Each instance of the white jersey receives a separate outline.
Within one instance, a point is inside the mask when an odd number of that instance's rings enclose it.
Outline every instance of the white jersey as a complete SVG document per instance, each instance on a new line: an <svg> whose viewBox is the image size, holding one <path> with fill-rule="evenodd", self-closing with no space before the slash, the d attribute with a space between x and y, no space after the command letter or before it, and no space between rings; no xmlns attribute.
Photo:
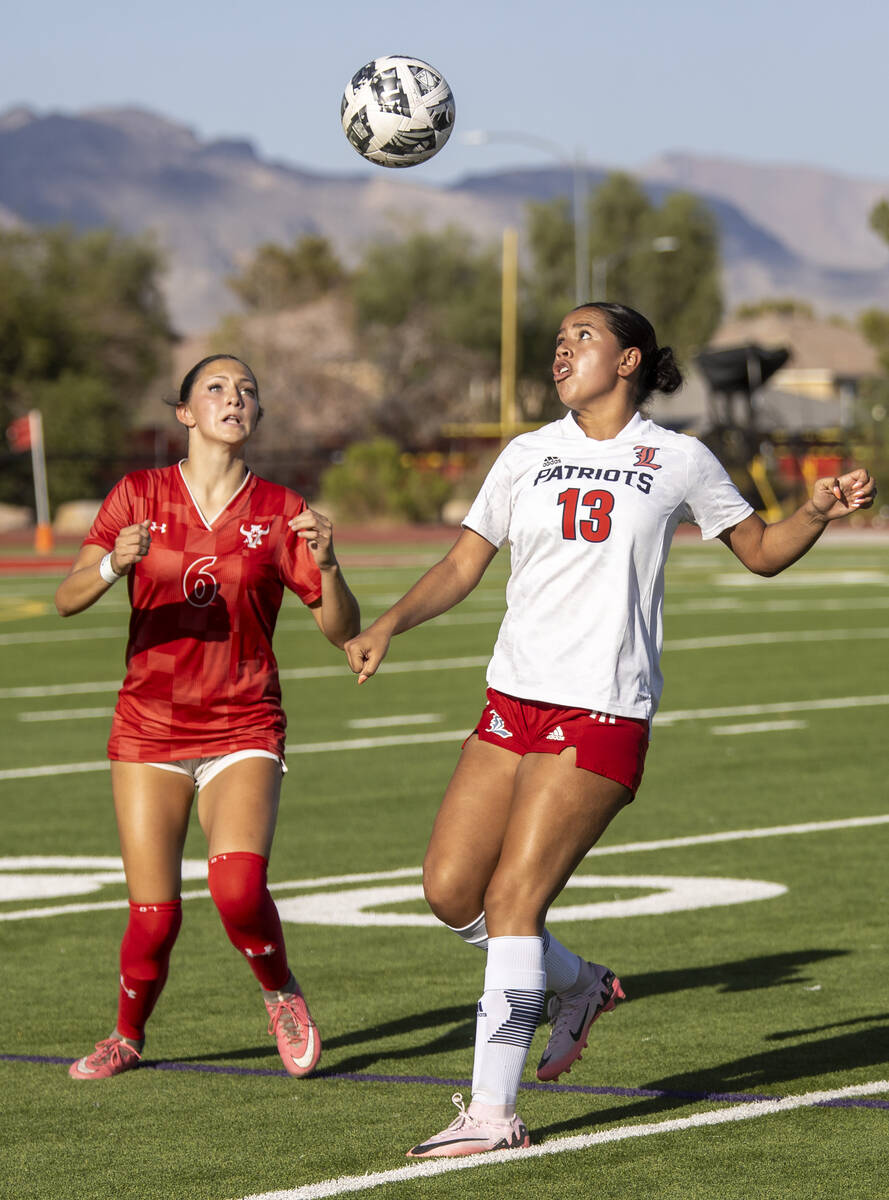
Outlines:
<svg viewBox="0 0 889 1200"><path fill-rule="evenodd" d="M659 703L663 682L659 662L663 640L664 567L673 535L682 520L698 524L704 539L712 539L753 512L714 455L696 438L671 432L636 414L614 439L600 441L586 437L571 414L510 442L499 456L462 524L499 548L508 539L511 553L511 573L506 590L507 609L487 672L488 686L520 698L650 720Z"/></svg>

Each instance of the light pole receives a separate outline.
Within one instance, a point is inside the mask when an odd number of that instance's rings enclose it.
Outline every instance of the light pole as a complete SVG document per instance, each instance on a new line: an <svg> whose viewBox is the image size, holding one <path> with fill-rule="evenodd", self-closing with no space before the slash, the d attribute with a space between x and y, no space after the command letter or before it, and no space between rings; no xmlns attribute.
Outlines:
<svg viewBox="0 0 889 1200"><path fill-rule="evenodd" d="M679 238L671 236L658 236L647 242L638 242L610 254L594 258L592 262L592 299L603 301L607 299L607 280L609 268L640 249L649 249L659 253L666 253L678 250L680 246Z"/></svg>
<svg viewBox="0 0 889 1200"><path fill-rule="evenodd" d="M558 143L542 136L515 131L499 131L471 130L462 134L462 140L465 144L479 146L495 142L511 142L527 145L549 154L562 165L572 171L573 185L572 207L575 245L575 298L578 305L588 299L589 277L588 273L589 253L589 234L586 208L587 184L583 151L578 147L572 155Z"/></svg>

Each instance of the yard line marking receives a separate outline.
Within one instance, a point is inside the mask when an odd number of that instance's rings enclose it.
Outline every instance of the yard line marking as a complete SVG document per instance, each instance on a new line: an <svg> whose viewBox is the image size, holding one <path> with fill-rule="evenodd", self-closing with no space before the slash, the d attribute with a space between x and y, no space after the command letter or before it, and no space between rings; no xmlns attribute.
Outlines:
<svg viewBox="0 0 889 1200"><path fill-rule="evenodd" d="M889 628L881 627L873 629L839 629L768 632L684 639L667 639L663 646L664 651L680 651L758 645L789 644L804 642L821 642L855 640L869 640L889 637Z"/></svg>
<svg viewBox="0 0 889 1200"><path fill-rule="evenodd" d="M879 585L889 582L889 574L879 570L869 570L813 571L797 570L788 576L783 574L769 579L768 586L804 587L819 586ZM731 587L753 587L765 582L760 576L741 572L729 574L718 574L713 580L718 586Z"/></svg>
<svg viewBox="0 0 889 1200"><path fill-rule="evenodd" d="M442 714L430 713L416 713L402 716L398 715L350 719L347 723L348 728L362 729L382 727L396 727L400 725L407 725L430 724L440 722Z"/></svg>
<svg viewBox="0 0 889 1200"><path fill-rule="evenodd" d="M862 817L771 827L756 828L644 842L618 844L613 846L595 847L586 854L587 858L610 854L644 852L656 850L680 848L740 840L754 839L847 829L889 824L889 814L867 817Z"/></svg>
<svg viewBox="0 0 889 1200"><path fill-rule="evenodd" d="M17 719L22 722L38 722L63 721L79 719L108 718L113 715L114 709L110 707L94 707L96 708L64 709L20 712Z"/></svg>
<svg viewBox="0 0 889 1200"><path fill-rule="evenodd" d="M126 625L116 627L98 628L92 629L12 633L0 635L0 645L8 645L90 640L118 637L125 640L127 634Z"/></svg>
<svg viewBox="0 0 889 1200"><path fill-rule="evenodd" d="M635 843L626 843L594 848L587 853L586 858L617 854L673 849L741 840L835 831L889 824L889 814L773 827L758 828ZM422 867L416 866L385 871L350 874L270 883L270 889L276 893L294 890L312 890L320 888L412 878L421 875ZM0 922L6 921L127 908L128 900L120 900L90 903L75 903L50 907L0 912ZM59 856L0 857L0 870L28 870L60 868ZM71 871L79 866L107 870L122 869L122 860L112 857L90 858L82 856L64 860L64 868ZM183 879L205 878L206 869L204 860L187 860L183 861ZM182 900L210 897L209 890L182 891Z"/></svg>
<svg viewBox="0 0 889 1200"><path fill-rule="evenodd" d="M797 712L880 706L889 704L889 695L873 695L814 699L751 705L727 706L703 709L671 710L660 712L654 718L654 725L669 725L676 721L709 719L725 717L770 715Z"/></svg>
<svg viewBox="0 0 889 1200"><path fill-rule="evenodd" d="M112 692L119 691L122 683L121 677L111 681L91 682L36 686L9 687L0 689L0 700L9 699L21 699L40 698L69 695L77 695L101 692Z"/></svg>
<svg viewBox="0 0 889 1200"><path fill-rule="evenodd" d="M718 726L712 727L710 732L714 735L721 736L731 736L752 733L787 731L807 728L808 722L797 720L785 720L784 721L758 722Z"/></svg>
<svg viewBox="0 0 889 1200"><path fill-rule="evenodd" d="M93 762L70 763L23 768L17 768L0 771L0 781L45 777L46 776L74 774L109 770L109 760L98 760Z"/></svg>
<svg viewBox="0 0 889 1200"><path fill-rule="evenodd" d="M823 1106L837 1100L889 1092L889 1080L878 1080L829 1091L818 1091L774 1100L740 1104L659 1122L618 1126L597 1133L558 1138L527 1148L495 1151L461 1158L428 1159L390 1170L322 1181L289 1189L250 1195L243 1200L316 1200L374 1188L382 1185L441 1175L452 1171L472 1169L485 1166L500 1166L550 1155L584 1150L625 1140L714 1126L766 1116L778 1115L802 1108Z"/></svg>
<svg viewBox="0 0 889 1200"><path fill-rule="evenodd" d="M710 709L668 711L656 716L654 724L668 726L675 722L685 720L703 720L718 717L754 716L807 711L889 705L889 695L880 695L783 702L763 705L735 706ZM315 743L287 743L285 752L290 755L349 751L463 741L472 730L466 727L458 730L347 739ZM78 762L0 770L0 781L107 770L108 761Z"/></svg>

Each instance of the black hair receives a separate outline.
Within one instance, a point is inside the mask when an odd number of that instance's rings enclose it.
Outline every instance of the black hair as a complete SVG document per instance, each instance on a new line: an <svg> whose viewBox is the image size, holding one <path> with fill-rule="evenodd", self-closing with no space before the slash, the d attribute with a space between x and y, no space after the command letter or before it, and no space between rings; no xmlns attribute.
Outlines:
<svg viewBox="0 0 889 1200"><path fill-rule="evenodd" d="M683 378L670 346L658 346L655 330L645 316L630 307L610 302L591 302L578 306L573 311L590 308L600 311L610 332L614 335L621 348L637 347L642 357L638 373L635 403L637 407L645 403L654 391L669 395L675 392L682 386Z"/></svg>
<svg viewBox="0 0 889 1200"><path fill-rule="evenodd" d="M178 397L167 401L172 407L188 404L197 377L205 366L213 362L223 360L228 360L240 364L251 377L256 388L257 401L259 401L259 386L255 374L250 366L240 358L230 353L219 353L206 356L190 368L183 378L180 385ZM258 404L257 422L262 416L263 412L261 404Z"/></svg>

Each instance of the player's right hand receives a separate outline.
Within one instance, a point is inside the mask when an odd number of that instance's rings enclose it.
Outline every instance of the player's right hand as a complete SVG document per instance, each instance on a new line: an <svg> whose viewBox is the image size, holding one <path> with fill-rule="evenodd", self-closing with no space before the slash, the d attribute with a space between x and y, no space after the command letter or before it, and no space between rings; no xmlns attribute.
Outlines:
<svg viewBox="0 0 889 1200"><path fill-rule="evenodd" d="M372 627L362 632L345 643L343 647L353 673L357 674L359 686L375 673L386 654L391 640L389 635Z"/></svg>
<svg viewBox="0 0 889 1200"><path fill-rule="evenodd" d="M140 523L123 528L118 534L111 555L111 567L118 575L125 575L148 554L151 542L150 521L146 520Z"/></svg>

